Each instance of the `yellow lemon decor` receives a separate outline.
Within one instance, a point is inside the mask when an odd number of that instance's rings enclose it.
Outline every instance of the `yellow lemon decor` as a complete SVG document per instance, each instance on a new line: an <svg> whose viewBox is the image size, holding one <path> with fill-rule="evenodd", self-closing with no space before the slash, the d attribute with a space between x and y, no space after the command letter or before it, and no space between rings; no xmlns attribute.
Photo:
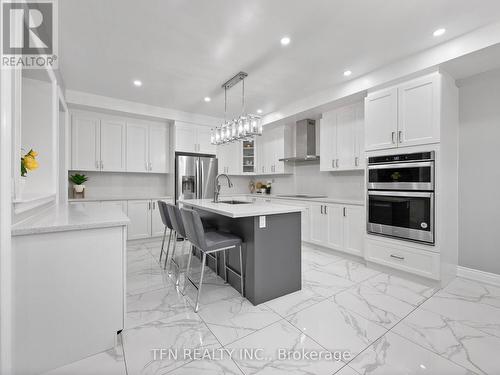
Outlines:
<svg viewBox="0 0 500 375"><path fill-rule="evenodd" d="M21 159L21 176L25 177L26 176L28 171L32 171L37 169L39 166L38 162L36 158L39 154L31 148L30 151L24 155Z"/></svg>

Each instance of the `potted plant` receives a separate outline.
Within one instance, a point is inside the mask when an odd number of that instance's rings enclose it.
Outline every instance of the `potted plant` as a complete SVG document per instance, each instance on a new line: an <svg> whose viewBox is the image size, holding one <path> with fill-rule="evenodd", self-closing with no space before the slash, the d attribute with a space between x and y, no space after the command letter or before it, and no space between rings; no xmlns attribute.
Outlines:
<svg viewBox="0 0 500 375"><path fill-rule="evenodd" d="M84 191L85 187L84 183L88 180L88 177L82 174L80 174L76 173L76 174L70 176L70 181L74 183L73 187L75 192L77 193L81 193Z"/></svg>
<svg viewBox="0 0 500 375"><path fill-rule="evenodd" d="M32 171L36 170L39 166L39 164L36 158L39 154L31 148L28 153L26 153L21 157L20 168L21 176L19 182L18 190L17 195L20 200L23 194L26 182L26 178L28 171Z"/></svg>

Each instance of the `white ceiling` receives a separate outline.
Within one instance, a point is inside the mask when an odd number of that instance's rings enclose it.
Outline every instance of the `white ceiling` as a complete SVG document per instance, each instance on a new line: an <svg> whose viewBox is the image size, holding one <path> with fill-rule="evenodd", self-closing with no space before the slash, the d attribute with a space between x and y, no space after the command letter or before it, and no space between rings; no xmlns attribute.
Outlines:
<svg viewBox="0 0 500 375"><path fill-rule="evenodd" d="M67 88L169 108L222 117L224 92L219 85L242 69L250 75L245 81L247 97L247 110L254 113L259 107L266 113L272 112L284 105L346 80L360 76L391 62L436 45L500 19L500 0L470 0L178 0L60 0L60 67ZM228 92L230 111L233 115L238 111L241 98L240 86L236 86ZM440 38L432 37L432 31L443 26L448 32ZM290 46L282 47L279 41L283 35L291 36ZM144 85L139 88L132 86L133 79L141 79ZM342 76L345 69L354 71L349 79ZM205 95L213 98L209 104L203 101Z"/></svg>

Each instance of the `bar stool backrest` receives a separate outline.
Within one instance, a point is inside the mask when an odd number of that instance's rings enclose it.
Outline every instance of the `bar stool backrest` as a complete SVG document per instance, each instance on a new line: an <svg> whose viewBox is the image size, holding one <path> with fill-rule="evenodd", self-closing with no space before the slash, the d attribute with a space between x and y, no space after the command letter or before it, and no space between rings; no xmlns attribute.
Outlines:
<svg viewBox="0 0 500 375"><path fill-rule="evenodd" d="M173 228L177 233L179 235L184 238L186 238L186 235L182 217L180 213L179 208L175 205L167 203L167 208L171 223L173 227Z"/></svg>
<svg viewBox="0 0 500 375"><path fill-rule="evenodd" d="M168 211L166 202L159 200L157 201L158 205L161 218L161 219L163 223L168 229L173 230L173 228Z"/></svg>
<svg viewBox="0 0 500 375"><path fill-rule="evenodd" d="M207 248L205 233L201 219L198 212L191 209L181 208L180 210L184 223L188 240L195 246L204 252Z"/></svg>

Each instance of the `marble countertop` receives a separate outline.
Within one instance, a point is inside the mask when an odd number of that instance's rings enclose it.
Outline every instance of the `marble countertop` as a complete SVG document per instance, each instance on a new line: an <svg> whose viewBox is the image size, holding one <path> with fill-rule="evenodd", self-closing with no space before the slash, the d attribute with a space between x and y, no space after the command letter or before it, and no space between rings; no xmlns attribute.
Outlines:
<svg viewBox="0 0 500 375"><path fill-rule="evenodd" d="M292 206L281 204L276 204L253 202L245 204L229 204L220 202L215 204L211 199L191 199L189 200L181 200L180 202L188 206L190 206L229 217L234 218L282 214L287 213L300 212L304 210L304 208L299 206Z"/></svg>
<svg viewBox="0 0 500 375"><path fill-rule="evenodd" d="M288 200L292 200L309 202L332 203L343 204L365 206L365 200L348 199L331 197L311 198L303 197L286 197L278 195L270 194L259 194L255 193L253 194L247 193L249 194L225 194L225 196L235 196L263 198L275 199Z"/></svg>
<svg viewBox="0 0 500 375"><path fill-rule="evenodd" d="M69 198L67 202L83 202L106 201L117 201L138 200L162 199L172 199L173 197L168 195L156 196L158 195L148 196L120 196L114 195L112 196L93 197L85 198Z"/></svg>
<svg viewBox="0 0 500 375"><path fill-rule="evenodd" d="M120 208L86 207L82 205L61 205L51 207L30 218L23 221L12 226L11 234L15 236L56 232L111 227L127 225L130 221Z"/></svg>

